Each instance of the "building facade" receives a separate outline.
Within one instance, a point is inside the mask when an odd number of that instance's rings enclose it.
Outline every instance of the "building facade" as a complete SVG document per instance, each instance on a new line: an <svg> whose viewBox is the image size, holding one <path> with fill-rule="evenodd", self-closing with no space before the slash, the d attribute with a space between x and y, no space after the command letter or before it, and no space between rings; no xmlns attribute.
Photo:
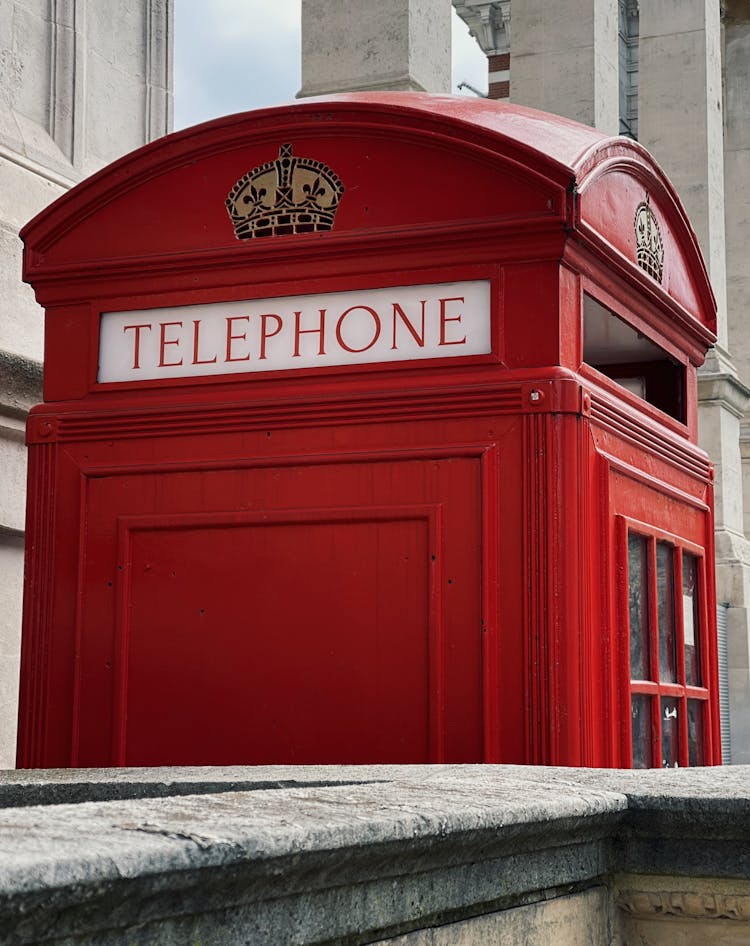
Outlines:
<svg viewBox="0 0 750 946"><path fill-rule="evenodd" d="M0 0L0 767L14 766L21 623L26 462L24 431L27 410L42 399L43 319L30 288L21 282L21 244L17 232L32 217L79 180L123 154L171 130L172 109L172 0L143 0L125 4L112 0Z"/></svg>

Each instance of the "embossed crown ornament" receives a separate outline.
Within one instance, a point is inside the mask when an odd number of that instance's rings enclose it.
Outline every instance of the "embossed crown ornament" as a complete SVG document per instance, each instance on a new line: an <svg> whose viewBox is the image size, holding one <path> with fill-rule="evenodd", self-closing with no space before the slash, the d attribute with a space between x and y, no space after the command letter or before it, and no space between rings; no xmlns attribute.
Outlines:
<svg viewBox="0 0 750 946"><path fill-rule="evenodd" d="M637 264L658 282L662 282L664 252L662 240L657 220L649 205L649 197L647 193L646 199L637 206L634 219L637 253Z"/></svg>
<svg viewBox="0 0 750 946"><path fill-rule="evenodd" d="M306 233L332 229L335 216L344 188L336 174L322 162L292 155L292 144L282 144L278 158L254 168L241 178L233 187L225 202L238 239Z"/></svg>

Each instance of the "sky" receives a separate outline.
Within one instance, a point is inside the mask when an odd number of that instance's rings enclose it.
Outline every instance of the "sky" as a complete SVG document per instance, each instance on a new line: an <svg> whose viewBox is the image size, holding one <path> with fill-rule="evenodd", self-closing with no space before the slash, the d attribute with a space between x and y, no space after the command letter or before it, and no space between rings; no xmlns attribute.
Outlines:
<svg viewBox="0 0 750 946"><path fill-rule="evenodd" d="M175 0L175 28L174 77L175 87L174 128L179 129L223 115L292 101L300 87L300 0L210 0ZM459 82L467 82L483 92L487 90L487 60L459 17L453 10L452 63L454 93ZM473 95L466 89L462 94Z"/></svg>

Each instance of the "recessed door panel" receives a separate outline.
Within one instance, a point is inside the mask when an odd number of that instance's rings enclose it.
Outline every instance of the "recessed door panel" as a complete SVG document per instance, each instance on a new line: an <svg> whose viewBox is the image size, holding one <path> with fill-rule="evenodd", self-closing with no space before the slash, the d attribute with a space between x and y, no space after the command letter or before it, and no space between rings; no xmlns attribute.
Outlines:
<svg viewBox="0 0 750 946"><path fill-rule="evenodd" d="M256 520L219 523L209 514L203 521L144 524L129 531L131 552L126 655L128 666L123 705L122 756L125 764L159 764L167 745L174 763L316 763L430 760L430 703L436 717L435 682L430 680L431 651L439 647L437 621L430 622L431 552L429 512L398 515L395 511L363 510L348 515L268 516Z"/></svg>
<svg viewBox="0 0 750 946"><path fill-rule="evenodd" d="M482 757L482 450L454 458L277 464L228 470L116 473L90 480L81 641L77 764L209 764L479 761Z"/></svg>

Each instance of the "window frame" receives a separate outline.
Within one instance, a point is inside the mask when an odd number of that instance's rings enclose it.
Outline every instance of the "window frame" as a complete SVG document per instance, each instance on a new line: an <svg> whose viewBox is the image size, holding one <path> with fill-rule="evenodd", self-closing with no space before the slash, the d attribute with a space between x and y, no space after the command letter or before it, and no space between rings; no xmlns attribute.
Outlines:
<svg viewBox="0 0 750 946"><path fill-rule="evenodd" d="M713 705L712 694L713 670L709 653L708 582L706 549L681 536L628 516L616 515L619 553L623 577L620 599L621 659L623 687L622 716L628 723L622 727L621 756L627 767L633 768L632 721L632 697L636 694L650 697L650 768L662 768L662 723L661 702L664 697L679 700L678 729L678 767L689 767L688 720L688 700L694 700L702 703L702 758L698 765L710 765L714 756L713 737ZM647 627L649 680L635 679L631 676L628 537L632 532L646 539L648 588ZM665 542L674 549L672 564L676 668L676 682L661 681L659 667L657 542ZM696 559L696 592L698 599L698 627L694 628L698 651L701 686L686 683L683 598L683 556L687 553Z"/></svg>
<svg viewBox="0 0 750 946"><path fill-rule="evenodd" d="M684 353L678 351L661 332L646 322L634 311L622 306L621 302L592 284L584 283L581 288L580 303L580 356L579 371L624 400L633 401L640 411L656 411L662 423L666 417L670 426L677 424L684 429L688 424L688 367ZM597 323L607 325L608 317L615 323L622 323L627 335L642 339L647 349L630 350L630 360L611 362L591 357L589 330L596 330ZM645 390L642 394L634 393L621 383L621 379L635 376L643 377ZM612 350L621 352L628 343L623 337ZM587 299L591 301L593 307L587 308ZM673 377L664 378L665 373Z"/></svg>

